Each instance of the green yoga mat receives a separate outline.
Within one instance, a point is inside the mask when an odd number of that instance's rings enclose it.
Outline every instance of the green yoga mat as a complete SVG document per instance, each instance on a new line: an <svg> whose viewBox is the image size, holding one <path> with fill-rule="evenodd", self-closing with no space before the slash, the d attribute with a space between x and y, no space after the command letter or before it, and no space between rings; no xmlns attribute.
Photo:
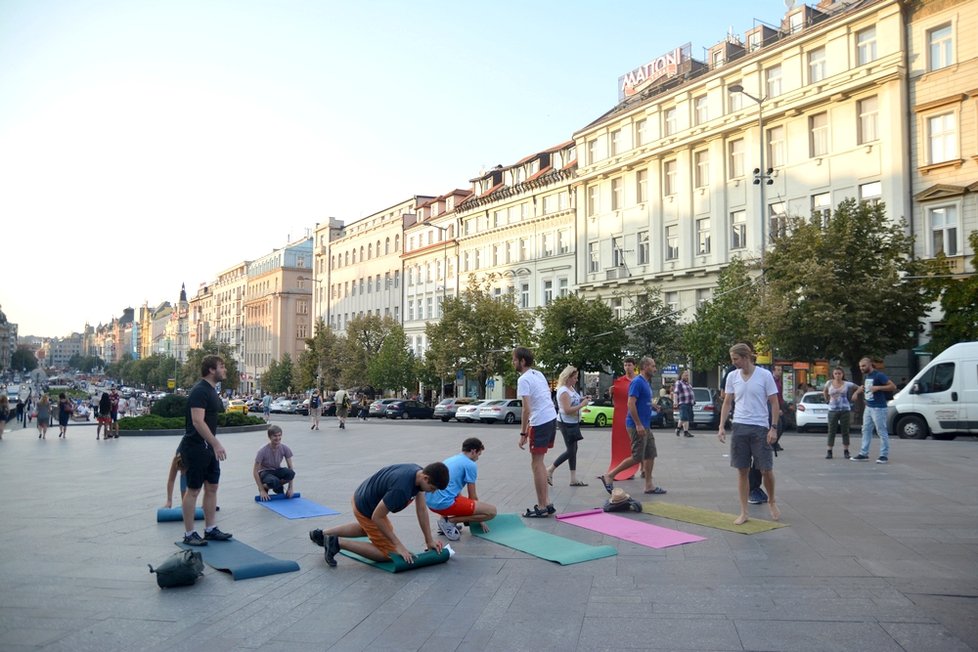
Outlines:
<svg viewBox="0 0 978 652"><path fill-rule="evenodd" d="M522 517L515 514L499 514L486 524L492 529L487 533L476 527L471 528L471 533L475 536L563 565L568 565L617 555L617 549L611 546L592 546L559 536L535 530L526 526Z"/></svg>
<svg viewBox="0 0 978 652"><path fill-rule="evenodd" d="M413 564L409 564L399 555L393 552L391 561L381 562L374 561L348 550L341 550L341 554L374 567L391 573L395 573L412 570L423 567L447 562L450 557L448 550L444 549L440 553L433 550L415 554Z"/></svg>
<svg viewBox="0 0 978 652"><path fill-rule="evenodd" d="M742 534L755 534L787 526L781 523L752 518L742 525L734 525L733 521L737 518L737 514L731 514L684 505L658 502L654 503L647 502L642 504L644 513L688 523L696 524Z"/></svg>

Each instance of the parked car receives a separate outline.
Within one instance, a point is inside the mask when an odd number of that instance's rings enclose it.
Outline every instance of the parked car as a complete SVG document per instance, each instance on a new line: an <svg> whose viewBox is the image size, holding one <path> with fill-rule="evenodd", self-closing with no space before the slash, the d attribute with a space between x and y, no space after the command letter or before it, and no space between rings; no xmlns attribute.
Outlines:
<svg viewBox="0 0 978 652"><path fill-rule="evenodd" d="M406 418L429 419L433 417L433 408L420 402L412 400L395 400L387 405L385 412L386 418Z"/></svg>
<svg viewBox="0 0 978 652"><path fill-rule="evenodd" d="M704 387L693 387L694 396L693 419L690 425L692 429L699 427L711 429L718 429L719 411L717 407L717 400L714 390ZM673 418L677 423L679 419L679 405L673 407Z"/></svg>
<svg viewBox="0 0 978 652"><path fill-rule="evenodd" d="M297 412L298 401L282 398L273 401L270 406L270 413L278 413L293 414Z"/></svg>
<svg viewBox="0 0 978 652"><path fill-rule="evenodd" d="M231 399L226 407L224 412L231 413L236 413L247 414L248 410L247 404L244 400L236 399Z"/></svg>
<svg viewBox="0 0 978 652"><path fill-rule="evenodd" d="M611 399L598 399L581 409L580 414L580 423L583 425L592 425L598 427L611 426L613 419L613 407ZM655 414L652 419L650 426L654 428L665 428L670 422L668 413L658 411L654 407Z"/></svg>
<svg viewBox="0 0 978 652"><path fill-rule="evenodd" d="M478 414L480 422L490 423L494 423L498 421L502 421L507 424L512 424L520 419L522 410L522 401L519 399L499 399L497 400L491 400L480 406Z"/></svg>
<svg viewBox="0 0 978 652"><path fill-rule="evenodd" d="M439 418L445 423L456 416L456 410L461 406L470 404L475 400L467 397L451 397L444 399L437 404L434 409L434 418Z"/></svg>
<svg viewBox="0 0 978 652"><path fill-rule="evenodd" d="M379 399L372 402L369 407L368 416L373 417L381 417L385 416L387 406L388 406L395 401L400 400L395 398L386 398L384 399ZM334 407L334 413L335 411L335 405Z"/></svg>
<svg viewBox="0 0 978 652"><path fill-rule="evenodd" d="M796 428L798 432L806 432L811 429L818 428L827 430L829 407L822 391L811 391L803 394L795 407L795 416Z"/></svg>
<svg viewBox="0 0 978 652"><path fill-rule="evenodd" d="M335 401L331 400L324 400L322 406L322 416L336 416L336 405Z"/></svg>
<svg viewBox="0 0 978 652"><path fill-rule="evenodd" d="M466 423L479 422L479 409L488 401L484 400L475 400L471 403L459 406L456 411L455 415L456 421Z"/></svg>

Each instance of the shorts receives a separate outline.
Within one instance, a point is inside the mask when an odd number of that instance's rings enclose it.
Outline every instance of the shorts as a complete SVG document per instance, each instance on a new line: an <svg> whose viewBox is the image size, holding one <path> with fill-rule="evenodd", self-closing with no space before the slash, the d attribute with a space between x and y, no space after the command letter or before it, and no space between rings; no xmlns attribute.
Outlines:
<svg viewBox="0 0 978 652"><path fill-rule="evenodd" d="M684 403L679 405L680 413L680 421L691 422L693 421L693 404L688 403Z"/></svg>
<svg viewBox="0 0 978 652"><path fill-rule="evenodd" d="M339 418L345 418L348 416L349 408L341 407L336 407L336 416Z"/></svg>
<svg viewBox="0 0 978 652"><path fill-rule="evenodd" d="M751 468L753 458L753 467L761 471L769 471L773 469L773 448L767 441L768 427L742 424L734 422L730 444L730 467L741 469Z"/></svg>
<svg viewBox="0 0 978 652"><path fill-rule="evenodd" d="M205 482L214 485L219 484L220 474L220 465L212 448L206 444L203 439L196 435L191 436L185 435L179 445L177 451L181 456L185 469L184 474L187 479L187 488L195 490L199 490Z"/></svg>
<svg viewBox="0 0 978 652"><path fill-rule="evenodd" d="M475 513L476 501L464 496L458 495L453 504L443 509L430 509L434 512L443 516L459 516L461 517L470 516Z"/></svg>
<svg viewBox="0 0 978 652"><path fill-rule="evenodd" d="M353 513L358 523L373 545L383 554L389 556L396 551L395 545L384 535L372 520L372 519L360 513L356 507L355 498L352 500L353 506Z"/></svg>
<svg viewBox="0 0 978 652"><path fill-rule="evenodd" d="M554 447L556 432L556 419L537 426L529 426L528 432L530 443L530 452L533 454L543 454Z"/></svg>
<svg viewBox="0 0 978 652"><path fill-rule="evenodd" d="M117 411L113 411L112 413L111 411L111 421L115 424L118 420L119 416Z"/></svg>
<svg viewBox="0 0 978 652"><path fill-rule="evenodd" d="M657 451L654 436L650 430L646 430L646 435L643 437L639 437L637 428L625 426L631 441L631 455L634 461L643 461L657 458Z"/></svg>
<svg viewBox="0 0 978 652"><path fill-rule="evenodd" d="M105 425L111 423L111 420L109 416L108 416L101 415L97 417L97 423Z"/></svg>

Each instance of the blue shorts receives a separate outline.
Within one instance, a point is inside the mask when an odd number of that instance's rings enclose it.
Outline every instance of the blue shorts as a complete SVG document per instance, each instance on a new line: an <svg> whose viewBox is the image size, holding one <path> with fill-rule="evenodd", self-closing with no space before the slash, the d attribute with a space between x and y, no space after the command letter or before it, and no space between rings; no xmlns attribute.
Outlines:
<svg viewBox="0 0 978 652"><path fill-rule="evenodd" d="M556 434L556 418L546 423L535 426L530 426L528 433L530 441L530 452L534 454L544 454L554 446Z"/></svg>
<svg viewBox="0 0 978 652"><path fill-rule="evenodd" d="M680 421L691 422L693 421L693 404L689 403L683 403L679 405L680 413Z"/></svg>

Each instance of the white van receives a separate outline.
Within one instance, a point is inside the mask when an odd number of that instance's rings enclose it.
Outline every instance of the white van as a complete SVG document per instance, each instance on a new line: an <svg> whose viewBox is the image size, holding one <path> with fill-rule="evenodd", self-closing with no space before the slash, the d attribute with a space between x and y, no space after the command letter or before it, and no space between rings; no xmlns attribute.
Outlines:
<svg viewBox="0 0 978 652"><path fill-rule="evenodd" d="M949 440L960 434L978 435L978 342L962 342L949 347L938 355L911 380L906 387L898 392L888 404L888 422L890 433L903 438L925 439L930 434L934 439Z"/></svg>

